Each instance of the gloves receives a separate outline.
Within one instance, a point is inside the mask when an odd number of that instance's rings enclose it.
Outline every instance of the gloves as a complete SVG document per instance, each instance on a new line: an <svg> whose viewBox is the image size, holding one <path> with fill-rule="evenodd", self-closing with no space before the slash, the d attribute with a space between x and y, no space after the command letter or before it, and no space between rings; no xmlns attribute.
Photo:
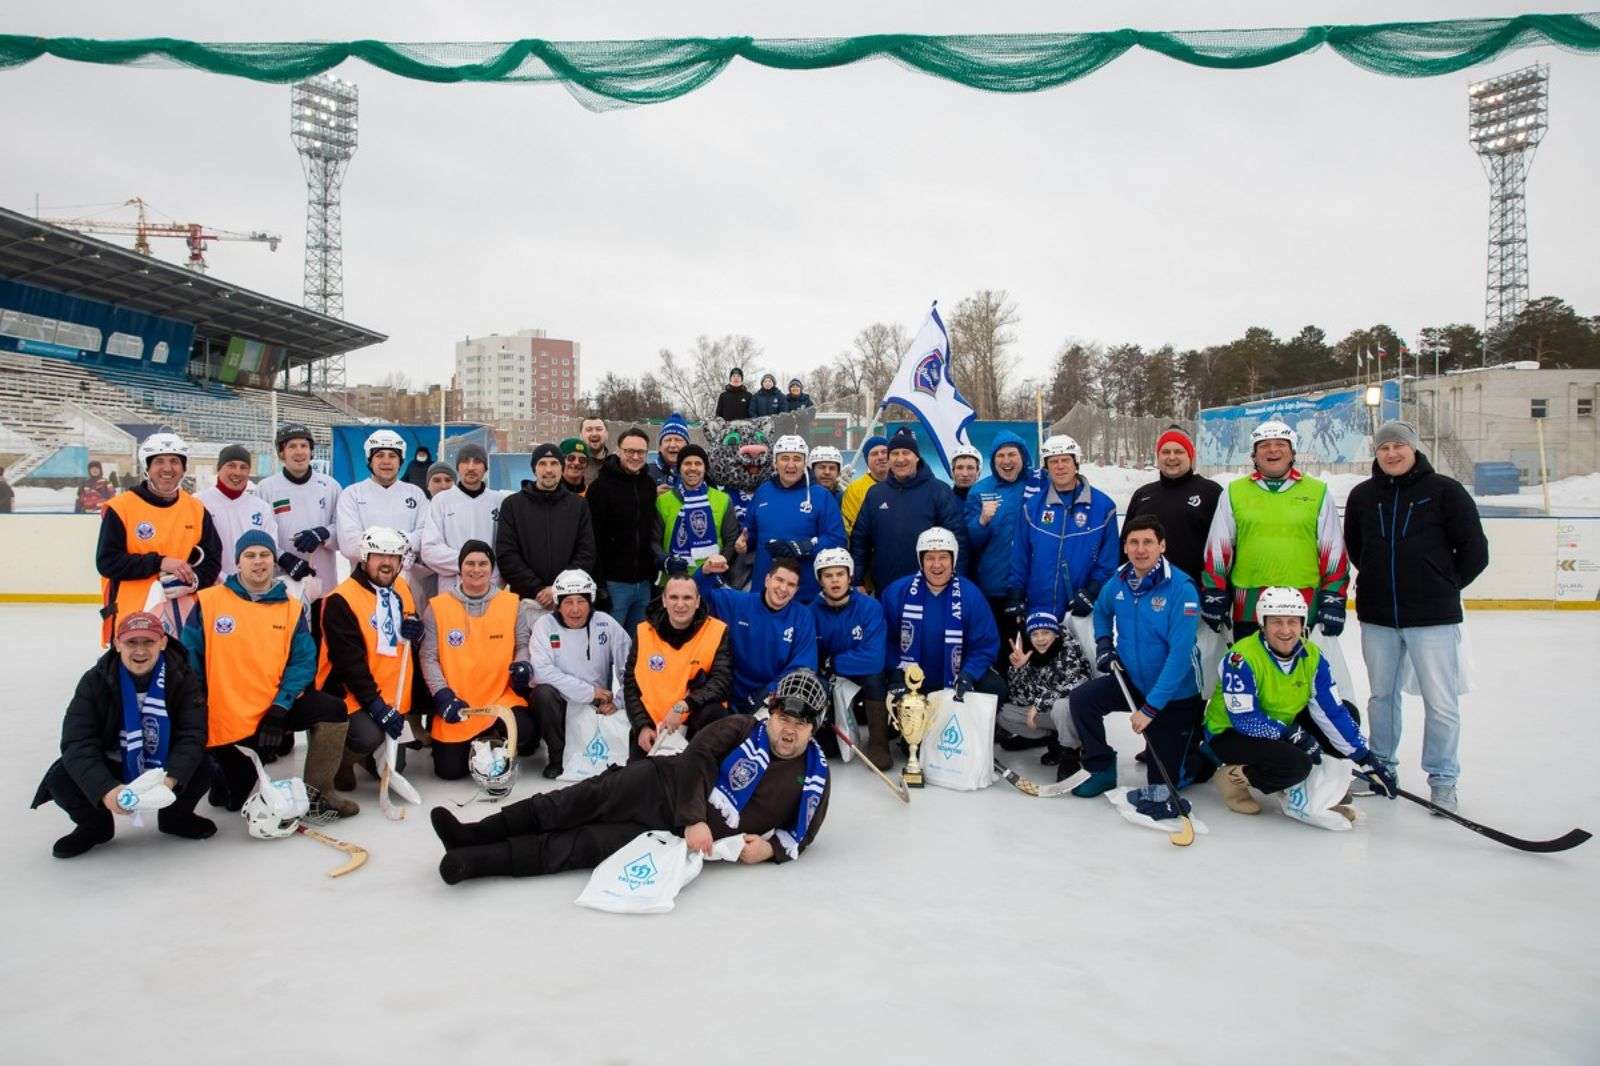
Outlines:
<svg viewBox="0 0 1600 1066"><path fill-rule="evenodd" d="M963 702L965 694L972 688L972 682L968 675L962 673L957 676L954 687L954 694L953 699L957 702Z"/></svg>
<svg viewBox="0 0 1600 1066"><path fill-rule="evenodd" d="M312 568L307 560L292 553L286 552L278 557L277 564L287 577L293 580L301 580L315 575L316 571Z"/></svg>
<svg viewBox="0 0 1600 1066"><path fill-rule="evenodd" d="M277 758L283 738L288 710L275 704L269 707L259 723L253 745L265 764Z"/></svg>
<svg viewBox="0 0 1600 1066"><path fill-rule="evenodd" d="M1302 727L1296 726L1293 730L1284 734L1281 739L1290 743L1308 757L1313 765L1320 764L1322 752L1318 741Z"/></svg>
<svg viewBox="0 0 1600 1066"><path fill-rule="evenodd" d="M809 541L791 540L779 540L773 539L766 542L767 551L773 558L800 558L811 554L811 547Z"/></svg>
<svg viewBox="0 0 1600 1066"><path fill-rule="evenodd" d="M310 554L331 538L330 531L325 527L320 526L300 531L294 538L292 543L296 550L304 554Z"/></svg>
<svg viewBox="0 0 1600 1066"><path fill-rule="evenodd" d="M1357 765L1364 767L1367 772L1363 775L1383 795L1392 800L1398 797L1398 779L1394 770L1376 759L1369 752L1356 760Z"/></svg>
<svg viewBox="0 0 1600 1066"><path fill-rule="evenodd" d="M421 643L424 633L424 626L419 617L414 615L407 615L402 620L400 626L400 636L414 645Z"/></svg>
<svg viewBox="0 0 1600 1066"><path fill-rule="evenodd" d="M1025 617L1027 609L1024 597L1020 591L1008 590L1005 597L1004 613L1020 622Z"/></svg>
<svg viewBox="0 0 1600 1066"><path fill-rule="evenodd" d="M165 785L165 769L158 767L146 771L133 781L122 788L117 797L117 804L122 810L130 812L159 810L176 802L176 794Z"/></svg>
<svg viewBox="0 0 1600 1066"><path fill-rule="evenodd" d="M511 666L509 672L509 683L514 692L524 697L528 696L532 686L533 672L530 664L526 662L514 662Z"/></svg>
<svg viewBox="0 0 1600 1066"><path fill-rule="evenodd" d="M434 696L435 707L439 709L444 721L449 724L457 724L463 720L463 713L469 706L467 702L459 698L450 688L446 687L439 690Z"/></svg>
<svg viewBox="0 0 1600 1066"><path fill-rule="evenodd" d="M1201 614L1202 619L1213 632L1220 632L1230 619L1231 595L1227 589L1205 588L1201 594L1202 601Z"/></svg>
<svg viewBox="0 0 1600 1066"><path fill-rule="evenodd" d="M741 705L735 713L754 715L766 704L767 693L750 693L741 701Z"/></svg>
<svg viewBox="0 0 1600 1066"><path fill-rule="evenodd" d="M668 556L664 563L664 569L667 574L683 574L688 573L690 566L690 561L687 557L677 556Z"/></svg>
<svg viewBox="0 0 1600 1066"><path fill-rule="evenodd" d="M391 739L398 740L403 732L404 720L401 713L381 699L377 697L363 709L369 716Z"/></svg>
<svg viewBox="0 0 1600 1066"><path fill-rule="evenodd" d="M1124 669L1119 657L1115 652L1112 637L1101 637L1096 642L1096 650L1095 667L1098 672L1104 674L1110 674L1113 668Z"/></svg>
<svg viewBox="0 0 1600 1066"><path fill-rule="evenodd" d="M1092 614L1094 605L1093 599L1087 590L1079 589L1069 603L1068 610L1073 617L1086 617Z"/></svg>
<svg viewBox="0 0 1600 1066"><path fill-rule="evenodd" d="M1344 629L1346 618L1346 602L1343 593L1325 592L1320 594L1317 611L1317 618L1323 633L1329 637L1338 637Z"/></svg>

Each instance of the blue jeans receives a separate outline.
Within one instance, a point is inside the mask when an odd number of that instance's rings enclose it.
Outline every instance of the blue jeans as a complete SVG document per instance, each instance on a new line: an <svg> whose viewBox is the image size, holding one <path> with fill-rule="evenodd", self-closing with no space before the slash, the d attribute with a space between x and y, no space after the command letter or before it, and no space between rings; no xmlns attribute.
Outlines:
<svg viewBox="0 0 1600 1066"><path fill-rule="evenodd" d="M1423 745L1421 764L1431 786L1454 785L1459 775L1458 753L1460 730L1459 698L1460 672L1460 626L1455 624L1397 628L1363 623L1360 628L1363 657L1367 667L1371 692L1367 712L1372 755L1392 768L1396 766L1396 756L1402 729L1402 683L1407 659L1415 671L1425 710Z"/></svg>
<svg viewBox="0 0 1600 1066"><path fill-rule="evenodd" d="M653 583L648 581L632 583L609 581L605 584L611 603L611 616L626 629L630 639L634 637L637 625L644 619L645 609L653 594Z"/></svg>

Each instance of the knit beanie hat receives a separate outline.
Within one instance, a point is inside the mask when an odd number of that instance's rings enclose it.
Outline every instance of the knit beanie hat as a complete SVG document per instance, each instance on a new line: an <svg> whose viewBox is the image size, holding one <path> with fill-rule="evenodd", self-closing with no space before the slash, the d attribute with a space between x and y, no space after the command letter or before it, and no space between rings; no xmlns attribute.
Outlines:
<svg viewBox="0 0 1600 1066"><path fill-rule="evenodd" d="M909 427L903 427L896 431L888 443L890 452L902 449L909 450L920 459L920 446L914 433Z"/></svg>
<svg viewBox="0 0 1600 1066"><path fill-rule="evenodd" d="M261 529L250 529L243 533L237 540L235 546L235 559L236 563L245 550L252 547L264 547L276 555L276 547L271 536Z"/></svg>
<svg viewBox="0 0 1600 1066"><path fill-rule="evenodd" d="M1176 443L1183 447L1189 458L1192 465L1196 459L1196 447L1191 437L1180 427L1174 425L1165 430L1158 438L1155 451L1159 454L1162 447L1169 443Z"/></svg>
<svg viewBox="0 0 1600 1066"><path fill-rule="evenodd" d="M544 458L551 458L561 462L562 455L556 444L547 442L540 444L533 449L530 458L530 464L533 469L537 470L537 463Z"/></svg>
<svg viewBox="0 0 1600 1066"><path fill-rule="evenodd" d="M475 552L479 552L486 555L492 567L497 565L496 555L492 547L484 541L476 539L469 539L462 546L458 554L458 569L467 556Z"/></svg>
<svg viewBox="0 0 1600 1066"><path fill-rule="evenodd" d="M1374 448L1385 443L1394 442L1403 443L1416 450L1421 448L1421 441L1417 430L1411 423L1400 420L1391 420L1380 426L1374 437Z"/></svg>
<svg viewBox="0 0 1600 1066"><path fill-rule="evenodd" d="M689 438L689 426L681 414L673 411L664 422L658 436L658 444L667 437L675 435L681 438L687 442Z"/></svg>
<svg viewBox="0 0 1600 1066"><path fill-rule="evenodd" d="M457 466L464 460L476 459L488 466L488 456L484 446L474 443L469 443L461 446L456 455Z"/></svg>
<svg viewBox="0 0 1600 1066"><path fill-rule="evenodd" d="M244 446L240 444L229 444L221 449L218 455L217 464L219 468L230 461L242 461L253 468L253 457L250 451Z"/></svg>

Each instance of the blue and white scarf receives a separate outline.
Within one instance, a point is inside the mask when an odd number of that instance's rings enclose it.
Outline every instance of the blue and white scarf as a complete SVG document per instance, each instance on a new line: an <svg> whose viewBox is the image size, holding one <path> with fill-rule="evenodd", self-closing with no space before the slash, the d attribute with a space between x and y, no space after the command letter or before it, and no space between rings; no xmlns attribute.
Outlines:
<svg viewBox="0 0 1600 1066"><path fill-rule="evenodd" d="M129 784L149 769L165 766L172 734L165 698L165 660L159 661L149 686L142 698L136 691L131 673L119 662L118 667L122 707L121 753L123 784Z"/></svg>
<svg viewBox="0 0 1600 1066"><path fill-rule="evenodd" d="M376 601L374 614L371 620L377 635L376 651L380 655L392 657L397 655L400 636L400 625L403 618L403 602L398 593L387 587L375 587Z"/></svg>
<svg viewBox="0 0 1600 1066"><path fill-rule="evenodd" d="M710 505L708 487L703 481L697 489L681 488L680 493L682 504L674 520L669 541L671 555L702 561L717 553L719 542L714 511Z"/></svg>
<svg viewBox="0 0 1600 1066"><path fill-rule="evenodd" d="M710 793L709 800L732 829L738 829L742 812L769 766L772 758L766 721L759 723L751 735L722 761L717 784ZM811 821L824 795L829 773L826 759L816 741L812 739L807 746L805 775L796 820L791 830L778 829L774 834L790 860L798 857L800 842L804 841Z"/></svg>
<svg viewBox="0 0 1600 1066"><path fill-rule="evenodd" d="M913 576L908 588L901 615L899 667L906 667L917 663L916 654L921 648L921 627L925 614L926 593L923 576L920 571ZM953 575L947 588L950 596L944 639L947 658L945 680L947 685L953 685L961 670L964 634L961 581Z"/></svg>

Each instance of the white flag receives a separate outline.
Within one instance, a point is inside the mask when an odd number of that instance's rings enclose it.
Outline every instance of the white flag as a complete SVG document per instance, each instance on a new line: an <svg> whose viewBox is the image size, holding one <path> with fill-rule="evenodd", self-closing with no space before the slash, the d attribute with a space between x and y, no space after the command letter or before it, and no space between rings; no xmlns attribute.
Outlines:
<svg viewBox="0 0 1600 1066"><path fill-rule="evenodd" d="M1359 368L1365 364L1364 351L1356 351L1356 363Z"/></svg>
<svg viewBox="0 0 1600 1066"><path fill-rule="evenodd" d="M905 407L914 413L935 442L947 472L950 465L949 457L957 445L967 442L966 426L976 418L975 410L961 395L952 380L948 334L938 313L936 302L907 350L880 406L880 410L892 403Z"/></svg>

